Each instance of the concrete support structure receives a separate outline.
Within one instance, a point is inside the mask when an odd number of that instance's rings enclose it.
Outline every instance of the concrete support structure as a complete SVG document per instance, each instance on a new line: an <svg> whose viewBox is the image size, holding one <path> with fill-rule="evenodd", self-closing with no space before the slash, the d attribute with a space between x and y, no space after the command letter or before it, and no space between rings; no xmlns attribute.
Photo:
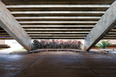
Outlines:
<svg viewBox="0 0 116 77"><path fill-rule="evenodd" d="M31 38L29 36L24 30L21 26L15 19L11 14L9 10L5 7L4 2L3 4L0 0L0 26L8 33L18 42L27 50L30 51L31 49Z"/></svg>
<svg viewBox="0 0 116 77"><path fill-rule="evenodd" d="M116 25L116 0L111 6L102 17L95 26L86 37L85 39L85 43L83 49L84 50L89 51L93 45L94 46L97 42L99 42L100 39L103 38L104 35L111 29Z"/></svg>

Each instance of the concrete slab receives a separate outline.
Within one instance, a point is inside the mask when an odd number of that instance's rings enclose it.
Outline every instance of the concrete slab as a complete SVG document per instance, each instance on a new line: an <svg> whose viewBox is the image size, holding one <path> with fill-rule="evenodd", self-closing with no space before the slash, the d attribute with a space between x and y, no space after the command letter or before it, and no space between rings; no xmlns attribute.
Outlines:
<svg viewBox="0 0 116 77"><path fill-rule="evenodd" d="M43 52L45 51L33 54L19 53L17 54L13 53L9 55L0 55L0 77L116 77L116 58L115 56L116 54L113 54L113 57L112 54L104 54L86 53L76 52L56 51Z"/></svg>
<svg viewBox="0 0 116 77"><path fill-rule="evenodd" d="M101 68L95 69L95 72L100 73L98 74L102 77L116 77L116 67L108 68L109 67L105 68Z"/></svg>
<svg viewBox="0 0 116 77"><path fill-rule="evenodd" d="M4 54L0 55L0 77L13 77L14 76L25 68L35 60L36 60L37 56L35 55L31 54L27 55L29 54L16 55L18 54L10 55L12 54L8 55L9 54L5 55L2 55Z"/></svg>

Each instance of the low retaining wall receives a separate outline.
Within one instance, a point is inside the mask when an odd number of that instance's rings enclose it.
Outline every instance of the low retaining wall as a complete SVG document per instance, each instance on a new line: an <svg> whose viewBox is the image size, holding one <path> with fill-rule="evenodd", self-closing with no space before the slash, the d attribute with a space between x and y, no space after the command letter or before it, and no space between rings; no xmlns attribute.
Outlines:
<svg viewBox="0 0 116 77"><path fill-rule="evenodd" d="M34 50L31 52L35 52L46 51L69 51L78 52L82 52L84 50L72 49L36 49L38 50Z"/></svg>

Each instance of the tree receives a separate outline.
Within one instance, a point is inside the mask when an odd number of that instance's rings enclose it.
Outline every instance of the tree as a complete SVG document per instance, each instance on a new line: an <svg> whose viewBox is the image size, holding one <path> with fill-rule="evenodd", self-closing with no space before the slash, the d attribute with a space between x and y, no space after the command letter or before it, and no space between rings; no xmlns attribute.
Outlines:
<svg viewBox="0 0 116 77"><path fill-rule="evenodd" d="M96 44L95 46L100 48L104 49L110 45L112 44L106 41L101 41L101 42Z"/></svg>

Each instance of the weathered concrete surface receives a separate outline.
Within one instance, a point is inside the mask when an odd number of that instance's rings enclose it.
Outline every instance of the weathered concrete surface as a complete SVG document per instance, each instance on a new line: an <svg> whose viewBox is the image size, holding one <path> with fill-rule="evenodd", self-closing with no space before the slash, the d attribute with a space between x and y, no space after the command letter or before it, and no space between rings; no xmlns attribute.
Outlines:
<svg viewBox="0 0 116 77"><path fill-rule="evenodd" d="M36 0L30 0L26 1L24 0L20 0L14 1L16 0L9 0L11 1L7 0L2 0L5 4L10 5L10 4L13 5L25 5L23 4L29 5L27 4L32 5L37 4L35 5L42 4L110 4L115 0L98 0L100 1L92 0L77 0L79 1L75 0L59 0L61 1L57 0L38 0L40 1Z"/></svg>
<svg viewBox="0 0 116 77"><path fill-rule="evenodd" d="M29 36L24 30L21 26L15 19L7 9L4 4L0 1L0 26L7 32L16 40L26 49L29 51L31 50L31 38Z"/></svg>
<svg viewBox="0 0 116 77"><path fill-rule="evenodd" d="M65 52L60 51L58 52L52 51L50 52L42 52L34 54L18 54L4 55L0 55L0 77L116 77L116 54L100 54L86 53L76 52L78 53L72 52Z"/></svg>
<svg viewBox="0 0 116 77"><path fill-rule="evenodd" d="M95 26L90 32L85 39L85 44L83 48L83 50L85 50L89 51L93 45L94 46L97 42L99 42L100 39L103 38L104 35L111 29L116 25L116 1L115 1L106 12L98 22Z"/></svg>

